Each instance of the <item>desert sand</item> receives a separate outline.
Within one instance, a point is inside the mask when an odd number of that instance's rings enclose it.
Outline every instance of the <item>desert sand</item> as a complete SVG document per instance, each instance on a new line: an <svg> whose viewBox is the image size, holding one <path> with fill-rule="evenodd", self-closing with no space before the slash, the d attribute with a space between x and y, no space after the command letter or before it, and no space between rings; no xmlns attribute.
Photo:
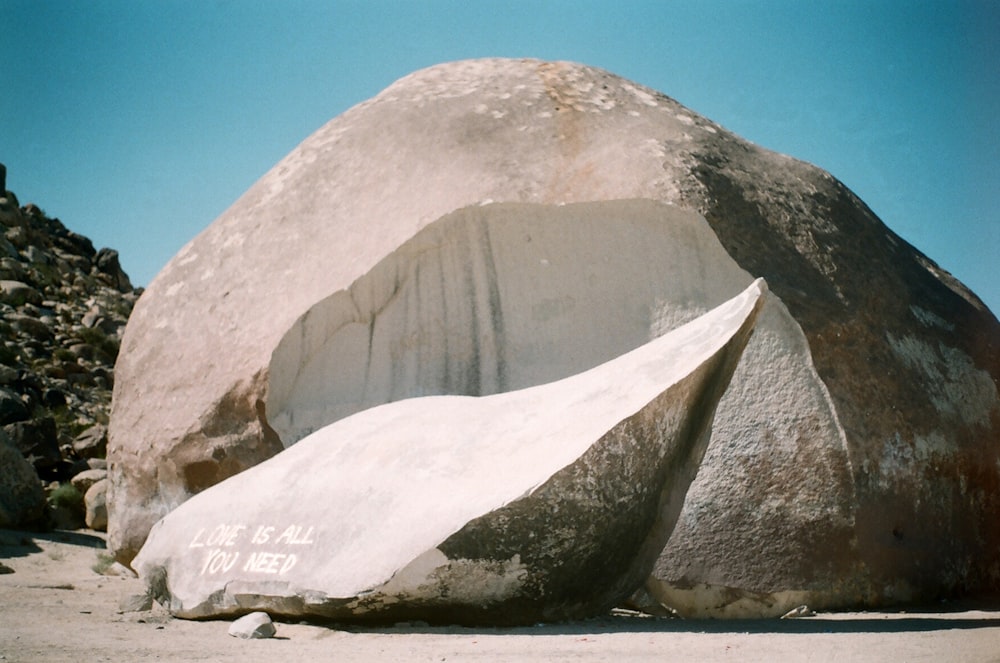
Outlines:
<svg viewBox="0 0 1000 663"><path fill-rule="evenodd" d="M385 661L674 661L892 661L897 662L1000 661L1000 606L942 603L929 609L885 612L820 613L813 617L783 620L700 621L644 617L622 611L598 619L521 628L465 628L402 624L384 628L278 623L276 637L268 640L240 640L228 635L229 622L176 620L158 606L146 612L121 612L120 598L143 591L141 582L133 577L97 573L107 562L104 533L89 531L34 533L0 530L0 564L13 571L0 576L0 661L241 661L247 663L287 660Z"/></svg>

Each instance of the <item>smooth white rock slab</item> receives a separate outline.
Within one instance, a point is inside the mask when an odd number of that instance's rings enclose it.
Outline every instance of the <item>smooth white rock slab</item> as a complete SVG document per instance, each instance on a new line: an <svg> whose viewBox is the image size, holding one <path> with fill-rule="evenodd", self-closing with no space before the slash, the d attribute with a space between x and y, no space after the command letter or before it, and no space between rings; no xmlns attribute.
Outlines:
<svg viewBox="0 0 1000 663"><path fill-rule="evenodd" d="M712 415L752 331L766 288L760 279L736 297L694 321L598 367L552 383L483 397L435 396L402 400L368 409L319 430L277 456L193 497L156 524L133 565L174 615L185 617L218 616L252 611L346 619L455 621L474 623L517 623L588 616L617 604L642 583L670 533L709 439Z"/></svg>

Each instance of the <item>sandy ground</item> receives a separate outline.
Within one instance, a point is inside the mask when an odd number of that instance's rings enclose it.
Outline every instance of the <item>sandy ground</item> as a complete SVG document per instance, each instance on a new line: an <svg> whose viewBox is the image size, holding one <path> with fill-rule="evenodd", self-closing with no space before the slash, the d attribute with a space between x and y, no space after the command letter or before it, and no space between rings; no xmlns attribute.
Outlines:
<svg viewBox="0 0 1000 663"><path fill-rule="evenodd" d="M195 622L173 619L157 606L151 611L124 614L118 609L120 597L143 590L135 578L101 575L93 570L104 550L104 536L95 532L55 532L42 535L0 530L0 562L15 572L0 575L0 661L239 661L248 663L302 660L370 661L678 661L889 661L896 663L923 661L1000 662L1000 606L942 605L931 611L839 613L792 620L692 621L647 618L623 613L576 623L507 629L442 628L407 625L379 629L341 628L279 623L276 637L268 640L240 640L227 635L228 621Z"/></svg>

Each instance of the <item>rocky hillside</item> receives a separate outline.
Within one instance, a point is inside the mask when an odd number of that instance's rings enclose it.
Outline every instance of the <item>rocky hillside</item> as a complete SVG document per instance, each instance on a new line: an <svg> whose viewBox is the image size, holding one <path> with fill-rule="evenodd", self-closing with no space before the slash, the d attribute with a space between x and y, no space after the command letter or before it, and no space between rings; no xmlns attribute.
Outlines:
<svg viewBox="0 0 1000 663"><path fill-rule="evenodd" d="M82 498L105 470L106 431L120 335L141 289L135 289L120 266L117 252L109 248L95 249L90 239L67 229L59 219L50 217L34 203L20 206L16 196L5 188L5 168L0 164L0 337L0 470L0 526L81 525L85 511ZM102 528L98 490L92 491L89 526ZM10 448L15 446L35 474L29 473ZM44 485L48 500L48 508L38 487Z"/></svg>

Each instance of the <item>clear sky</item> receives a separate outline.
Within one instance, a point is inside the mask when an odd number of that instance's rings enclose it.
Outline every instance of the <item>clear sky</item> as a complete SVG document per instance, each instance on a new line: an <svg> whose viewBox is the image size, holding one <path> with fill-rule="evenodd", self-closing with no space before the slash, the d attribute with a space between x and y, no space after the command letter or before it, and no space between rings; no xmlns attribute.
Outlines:
<svg viewBox="0 0 1000 663"><path fill-rule="evenodd" d="M411 71L445 61L491 56L571 60L601 67L656 89L760 145L809 161L831 172L856 192L890 227L968 285L1000 315L1000 3L992 1L764 0L637 1L539 0L380 1L288 0L0 0L0 161L8 166L8 186L24 204L32 201L99 246L115 247L134 283L144 285L189 241L296 145L330 119Z"/></svg>

